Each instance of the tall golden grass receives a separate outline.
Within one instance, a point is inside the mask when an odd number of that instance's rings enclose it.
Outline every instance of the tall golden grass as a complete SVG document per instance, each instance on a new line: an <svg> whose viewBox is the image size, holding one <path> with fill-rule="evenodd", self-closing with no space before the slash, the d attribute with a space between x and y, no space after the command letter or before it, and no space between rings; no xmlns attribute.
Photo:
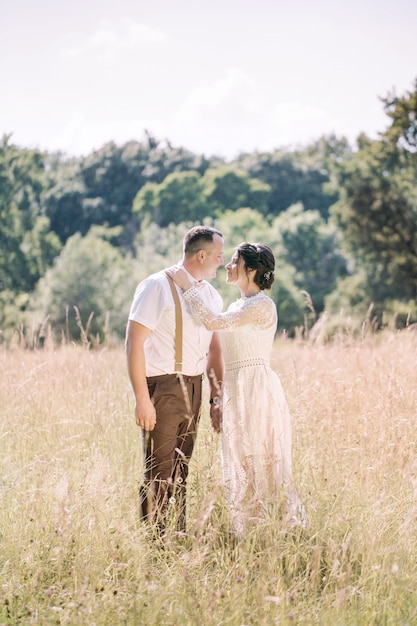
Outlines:
<svg viewBox="0 0 417 626"><path fill-rule="evenodd" d="M232 537L221 487L218 438L210 429L206 403L189 480L188 537L169 536L164 544L152 541L138 518L138 488L141 476L140 436L133 417L133 402L122 349L94 351L72 346L40 351L14 350L0 352L1 458L0 553L0 623L32 625L172 625L227 626L293 624L348 625L417 624L417 333L407 332L323 345L277 340L273 363L282 380L293 417L293 473L309 514L309 527L303 531L286 532L279 520L270 517L239 541Z"/></svg>

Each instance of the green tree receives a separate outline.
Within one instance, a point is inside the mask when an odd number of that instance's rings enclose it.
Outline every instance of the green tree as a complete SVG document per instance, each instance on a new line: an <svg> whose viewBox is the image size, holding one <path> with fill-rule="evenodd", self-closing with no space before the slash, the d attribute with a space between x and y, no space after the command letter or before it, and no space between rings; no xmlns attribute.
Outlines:
<svg viewBox="0 0 417 626"><path fill-rule="evenodd" d="M364 268L367 276L368 292L369 299L381 313L385 301L395 299L403 302L416 301L417 289L417 154L402 146L391 142L390 128L380 141L372 141L363 135L358 138L358 150L350 159L339 164L336 174L340 192L340 200L332 207L332 214L343 233L345 246L354 259L358 268Z"/></svg>
<svg viewBox="0 0 417 626"><path fill-rule="evenodd" d="M290 266L294 268L293 281L295 286L309 294L317 314L323 311L326 296L333 291L339 278L347 274L346 260L340 249L339 234L335 225L327 222L321 217L318 211L305 211L301 204L297 204L279 215L274 221L272 227L277 234L278 247L280 252L280 257Z"/></svg>
<svg viewBox="0 0 417 626"><path fill-rule="evenodd" d="M63 245L69 237L78 232L84 235L88 232L91 224L91 217L87 219L84 206L87 190L81 175L80 159L71 159L65 160L59 155L49 155L48 164L48 179L49 183L44 195L44 211L50 222L50 228L59 238Z"/></svg>
<svg viewBox="0 0 417 626"><path fill-rule="evenodd" d="M182 256L182 250L183 238L185 234L194 224L190 222L184 222L177 225L172 223L163 229L155 223L144 224L135 241L136 251L133 272L136 282L142 280L148 275L178 262Z"/></svg>
<svg viewBox="0 0 417 626"><path fill-rule="evenodd" d="M201 175L194 171L182 172L169 174L161 184L148 183L139 191L134 200L132 212L140 221L147 223L151 221L163 227L173 223L178 224L186 220L199 221L211 211L204 197L202 191Z"/></svg>
<svg viewBox="0 0 417 626"><path fill-rule="evenodd" d="M93 227L84 238L78 232L68 239L61 253L54 264L40 281L35 294L34 307L40 324L46 317L56 337L63 337L67 340L85 340L81 326L86 333L88 341L107 341L112 334L120 339L124 336L125 327L130 303L134 290L135 283L131 263L123 257L119 251L106 240L114 234L103 228Z"/></svg>
<svg viewBox="0 0 417 626"><path fill-rule="evenodd" d="M392 144L407 151L413 156L417 148L417 77L414 82L414 89L406 92L403 96L397 96L394 90L382 99L386 113L391 120L391 124L383 136Z"/></svg>
<svg viewBox="0 0 417 626"><path fill-rule="evenodd" d="M297 287L295 279L295 269L284 261L281 257L278 257L275 273L275 280L272 286L270 295L276 304L278 315L278 319L277 334L294 337L298 330L302 331L305 327L306 323L306 318L310 312L306 308L305 298L301 290Z"/></svg>
<svg viewBox="0 0 417 626"><path fill-rule="evenodd" d="M133 201L132 210L132 214L136 221L142 228L148 226L151 222L160 225L161 220L159 212L159 184L148 182L137 193Z"/></svg>
<svg viewBox="0 0 417 626"><path fill-rule="evenodd" d="M13 293L30 292L60 249L60 244L57 237L50 230L49 220L43 215L43 204L42 199L46 184L45 167L45 155L39 151L21 149L10 143L10 137L3 137L0 146L0 290L8 290Z"/></svg>
<svg viewBox="0 0 417 626"><path fill-rule="evenodd" d="M266 214L270 189L268 185L259 180L250 178L247 172L242 169L237 169L231 166L222 166L220 167L208 169L203 177L202 182L204 189L204 194L207 201L212 208L211 213L220 216L223 212L228 210L235 211L240 208L245 207L249 207L257 211L262 214Z"/></svg>
<svg viewBox="0 0 417 626"><path fill-rule="evenodd" d="M227 262L231 257L234 247L243 241L253 242L261 242L269 244L274 243L271 240L271 229L269 221L255 209L247 208L241 208L235 211L229 210L225 211L219 218L215 220L215 226L223 233L225 242L225 256Z"/></svg>
<svg viewBox="0 0 417 626"><path fill-rule="evenodd" d="M132 206L139 190L148 183L162 184L169 174L195 170L200 176L210 164L207 160L181 148L176 148L168 143L162 143L147 132L144 142L132 141L120 146L112 142L104 145L101 149L86 157L80 164L80 174L86 190L84 208L87 226L94 224L123 225L123 230L119 243L129 248L138 230L137 220L132 217ZM136 210L136 218L141 213Z"/></svg>
<svg viewBox="0 0 417 626"><path fill-rule="evenodd" d="M296 203L302 203L306 210L318 210L324 218L328 217L329 208L337 198L337 192L333 189L330 193L326 186L330 179L330 164L335 160L347 149L346 140L339 140L335 137L323 138L317 142L301 150L289 151L277 150L271 153L255 153L242 155L235 164L245 169L251 178L259 179L268 185L270 190L264 214L277 215Z"/></svg>
<svg viewBox="0 0 417 626"><path fill-rule="evenodd" d="M162 227L166 226L171 223L179 224L184 221L201 222L205 219L220 216L223 212L228 210L235 211L242 207L249 206L261 212L266 210L266 203L269 192L268 186L258 180L250 180L247 173L228 167L219 167L207 170L202 178L196 171L181 172L169 174L161 184L149 183L142 187L134 199L132 211L139 221L147 224L152 221Z"/></svg>

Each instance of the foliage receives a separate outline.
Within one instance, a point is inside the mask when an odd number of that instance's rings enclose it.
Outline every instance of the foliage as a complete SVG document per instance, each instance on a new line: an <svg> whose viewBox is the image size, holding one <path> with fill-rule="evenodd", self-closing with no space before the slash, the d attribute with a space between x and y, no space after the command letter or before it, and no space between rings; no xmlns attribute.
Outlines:
<svg viewBox="0 0 417 626"><path fill-rule="evenodd" d="M134 275L137 282L144 279L148 275L159 271L163 268L177 263L182 257L182 245L184 234L194 225L190 222L185 222L178 225L172 224L163 229L155 223L152 223L147 226L143 226L135 241L136 251L136 259L134 267Z"/></svg>
<svg viewBox="0 0 417 626"><path fill-rule="evenodd" d="M334 290L338 278L346 274L346 261L340 250L339 234L334 224L325 222L317 211L306 211L299 203L281 214L274 220L272 228L277 233L281 256L286 263L294 268L294 285L300 289L308 291L313 302L317 313L323 312L325 297Z"/></svg>
<svg viewBox="0 0 417 626"><path fill-rule="evenodd" d="M48 165L48 186L44 194L44 206L43 210L50 222L51 230L55 232L63 245L69 237L78 232L84 236L88 231L90 225L85 214L85 205L87 190L81 176L80 159L63 160L59 155L50 155Z"/></svg>
<svg viewBox="0 0 417 626"><path fill-rule="evenodd" d="M392 121L391 125L378 141L372 141L362 134L358 139L358 151L349 158L338 164L334 171L341 198L332 208L332 214L343 232L344 244L356 261L359 270L364 270L367 277L368 298L374 302L381 318L385 303L390 300L405 302L413 301L417 305L417 156L414 143L416 132L415 112L417 99L417 81L414 92L409 92L401 98L389 97L385 100L387 113Z"/></svg>
<svg viewBox="0 0 417 626"><path fill-rule="evenodd" d="M251 177L243 170L229 166L207 169L202 181L205 195L209 204L213 207L212 212L219 217L223 212L228 210L235 211L243 207L249 207L258 212L265 215L267 211L267 204L270 191L270 187L258 179Z"/></svg>
<svg viewBox="0 0 417 626"><path fill-rule="evenodd" d="M84 158L64 160L54 155L50 160L50 185L45 201L45 210L50 219L53 228L63 242L77 231L85 235L92 225L107 223L111 227L117 225L123 226L117 245L129 249L137 231L135 221L132 217L132 205L137 192L146 184L152 182L156 184L162 183L167 176L174 172L195 171L202 175L208 166L208 161L181 148L175 148L169 144L163 145L148 133L144 142L131 141L119 146L111 142Z"/></svg>
<svg viewBox="0 0 417 626"><path fill-rule="evenodd" d="M358 271L338 280L336 287L325 299L325 309L330 313L344 312L349 311L351 314L356 315L360 318L364 317L368 308L372 303L368 290L367 276L365 271Z"/></svg>
<svg viewBox="0 0 417 626"><path fill-rule="evenodd" d="M223 233L225 244L225 257L227 262L231 258L234 248L240 243L244 241L255 243L255 242L272 243L270 233L270 222L262 214L255 210L250 208L241 208L235 211L231 210L224 211L221 215L215 222L216 227Z"/></svg>
<svg viewBox="0 0 417 626"><path fill-rule="evenodd" d="M381 99L390 124L377 141L360 134L354 148L342 137L324 136L309 145L292 150L245 154L229 164L218 158L209 159L159 140L146 131L142 141L131 141L119 146L112 142L81 159L16 147L6 135L0 142L0 319L2 333L28 324L27 307L32 305L39 281L57 269L53 265L63 247L75 234L84 239L94 226L106 227L97 237L114 249L116 268L121 260L137 279L180 258L184 230L196 223L212 223L225 233L225 260L241 240L262 241L271 245L286 283L281 286L280 318L291 335L300 327L298 316L313 318L327 309L331 315L342 309L361 318L371 306L381 328L386 315L395 315L399 326L417 318L417 79L412 89L399 97L394 91ZM233 296L221 270L214 284L221 291L227 306ZM311 302L299 310L300 292L306 292ZM108 307L87 300L87 308ZM82 323L86 324L90 313L83 312ZM95 312L92 323L95 333L97 320ZM276 284L271 294L278 300ZM119 321L117 335L122 335ZM130 260L136 255L140 262Z"/></svg>
<svg viewBox="0 0 417 626"><path fill-rule="evenodd" d="M131 272L131 265L114 246L104 239L105 229L93 229L84 237L77 233L68 239L61 253L54 264L40 281L35 295L34 306L38 312L38 323L43 324L46 317L53 330L54 334L66 341L75 340L97 344L111 340L112 334L120 339L123 337L130 303L134 288L134 279Z"/></svg>
<svg viewBox="0 0 417 626"><path fill-rule="evenodd" d="M113 143L107 144L100 150L92 154L83 161L81 166L82 176L87 189L87 197L91 199L102 199L102 213L89 223L94 224L106 222L111 226L120 224L124 226L124 238L129 244L136 233L132 223L132 205L137 192L149 181L160 185L169 174L176 172L196 171L201 175L208 166L208 162L202 157L197 156L182 148L175 148L168 142L165 146L148 133L145 141L141 142L132 141L119 147Z"/></svg>
<svg viewBox="0 0 417 626"><path fill-rule="evenodd" d="M414 80L413 91L408 91L402 96L397 96L395 91L389 93L386 97L382 99L385 111L391 120L391 124L385 134L386 139L392 144L399 148L403 148L411 154L415 154L417 147L417 79Z"/></svg>
<svg viewBox="0 0 417 626"><path fill-rule="evenodd" d="M42 214L42 195L45 184L45 155L37 150L22 150L11 144L8 137L3 137L0 147L0 291L7 290L18 293L31 291L60 248L58 238L50 229L49 221Z"/></svg>
<svg viewBox="0 0 417 626"><path fill-rule="evenodd" d="M308 315L305 304L305 299L301 291L296 285L294 277L295 269L279 258L275 274L276 278L271 290L270 295L275 302L277 307L278 317L278 324L277 331L279 335L284 335L288 337L294 337L299 329L302 333L307 324L306 317Z"/></svg>
<svg viewBox="0 0 417 626"><path fill-rule="evenodd" d="M169 174L160 185L153 183L148 183L141 188L134 199L132 211L139 222L146 225L153 221L159 226L164 227L172 223L178 224L184 221L202 222L208 218L220 217L227 210L235 211L242 207L249 207L262 213L266 212L269 187L260 181L256 180L251 180L246 172L226 166L208 169L202 177L196 172L182 172Z"/></svg>
<svg viewBox="0 0 417 626"><path fill-rule="evenodd" d="M267 214L277 216L294 204L301 203L308 210L318 210L322 217L327 218L329 209L337 198L337 192L334 188L330 192L326 191L326 184L330 181L331 164L349 150L346 140L332 137L324 137L305 149L293 152L280 150L276 150L271 153L255 153L242 155L237 162L237 166L242 167L248 172L251 178L255 177L268 185L270 189L267 207Z"/></svg>
<svg viewBox="0 0 417 626"><path fill-rule="evenodd" d="M145 225L154 223L161 227L165 227L171 224L178 224L185 221L201 221L204 216L209 215L210 209L204 198L201 178L197 172L179 172L168 175L161 184L148 183L140 189L133 202L132 212L141 224Z"/></svg>
<svg viewBox="0 0 417 626"><path fill-rule="evenodd" d="M28 305L29 299L29 295L25 293L16 295L16 293L8 290L0 291L0 345L10 346L12 337L16 332L19 336L24 330L24 323L26 320L25 311ZM24 341L24 345L29 345L29 342Z"/></svg>

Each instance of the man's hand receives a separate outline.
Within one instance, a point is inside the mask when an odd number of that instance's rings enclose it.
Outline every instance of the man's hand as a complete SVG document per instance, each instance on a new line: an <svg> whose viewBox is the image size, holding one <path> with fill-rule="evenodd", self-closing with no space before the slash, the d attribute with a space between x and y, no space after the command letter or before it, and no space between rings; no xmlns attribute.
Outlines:
<svg viewBox="0 0 417 626"><path fill-rule="evenodd" d="M151 431L154 429L156 422L156 412L153 404L150 399L146 399L139 403L137 402L135 406L135 416L137 425L146 431Z"/></svg>
<svg viewBox="0 0 417 626"><path fill-rule="evenodd" d="M173 266L164 271L174 280L174 281L181 289L186 290L194 284L190 280L185 270L177 266Z"/></svg>
<svg viewBox="0 0 417 626"><path fill-rule="evenodd" d="M217 434L221 432L222 417L222 412L221 405L216 405L212 404L211 406L210 404L210 415L212 426L214 430Z"/></svg>

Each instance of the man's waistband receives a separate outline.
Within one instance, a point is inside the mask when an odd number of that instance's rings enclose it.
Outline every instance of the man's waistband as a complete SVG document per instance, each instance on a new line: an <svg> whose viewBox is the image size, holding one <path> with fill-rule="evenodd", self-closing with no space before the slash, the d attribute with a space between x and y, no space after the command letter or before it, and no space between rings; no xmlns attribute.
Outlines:
<svg viewBox="0 0 417 626"><path fill-rule="evenodd" d="M191 383L195 384L196 383L203 380L205 374L201 374L193 376L188 376L181 373L176 373L172 374L167 374L147 377L147 383L155 383L159 381L170 381L178 380L178 382L182 381L187 383Z"/></svg>

